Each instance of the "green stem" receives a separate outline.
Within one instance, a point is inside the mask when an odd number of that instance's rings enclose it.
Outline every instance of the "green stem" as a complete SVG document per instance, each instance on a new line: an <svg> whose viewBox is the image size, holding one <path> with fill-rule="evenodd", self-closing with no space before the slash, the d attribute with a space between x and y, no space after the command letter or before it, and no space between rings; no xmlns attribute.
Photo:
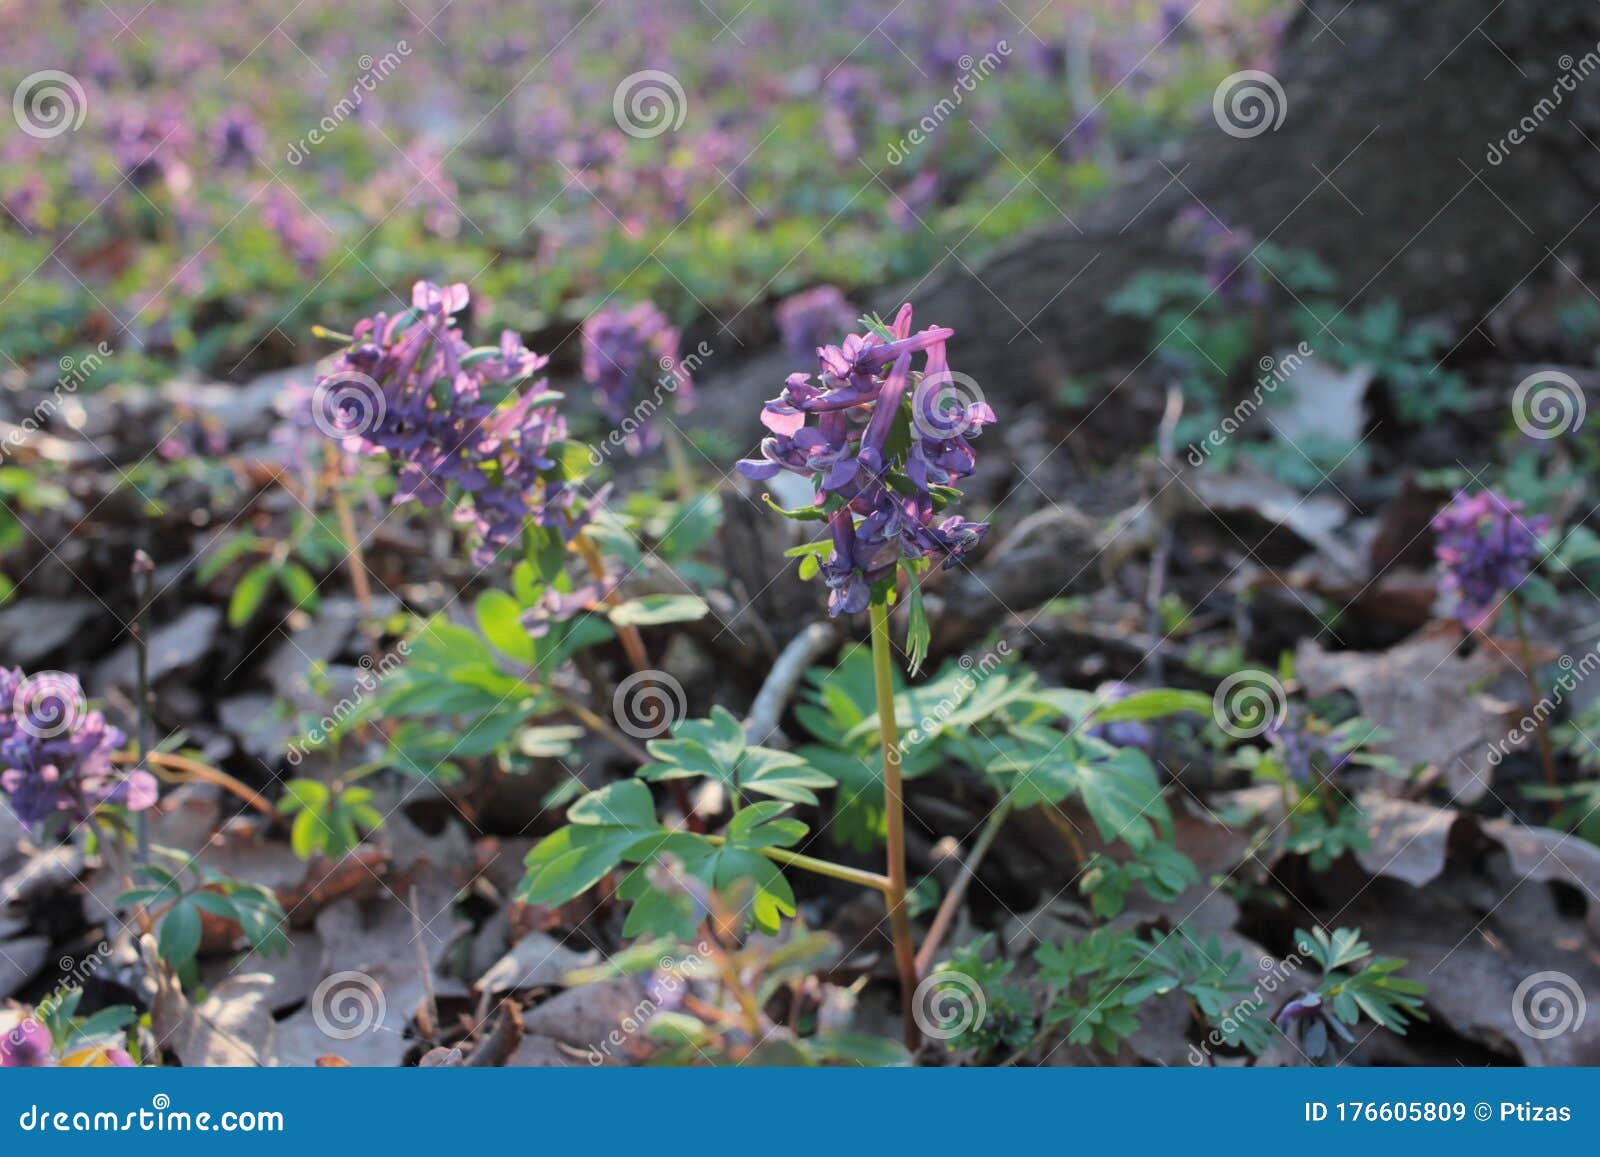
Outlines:
<svg viewBox="0 0 1600 1157"><path fill-rule="evenodd" d="M888 608L886 601L878 600L870 606L871 644L883 761L887 838L887 875L889 886L885 894L897 967L901 979L905 1040L908 1049L915 1052L920 1045L920 1033L913 1014L918 975L907 901L906 849L902 770L895 715Z"/></svg>
<svg viewBox="0 0 1600 1157"><path fill-rule="evenodd" d="M881 892L887 893L891 886L888 877L774 847L759 849L763 855L775 862ZM728 842L724 836L707 835L702 838L716 846L723 846Z"/></svg>
<svg viewBox="0 0 1600 1157"><path fill-rule="evenodd" d="M1553 789L1558 785L1554 757L1549 737L1538 712L1542 696L1536 677L1531 643L1526 630L1520 599L1513 593L1508 598L1513 625L1521 648L1523 673L1528 687L1530 712L1535 722L1535 732L1547 785Z"/></svg>

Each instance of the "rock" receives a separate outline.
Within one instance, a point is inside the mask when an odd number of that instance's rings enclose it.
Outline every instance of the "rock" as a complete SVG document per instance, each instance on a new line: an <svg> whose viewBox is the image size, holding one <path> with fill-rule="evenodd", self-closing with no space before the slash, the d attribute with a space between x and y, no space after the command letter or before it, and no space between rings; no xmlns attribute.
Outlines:
<svg viewBox="0 0 1600 1157"><path fill-rule="evenodd" d="M0 652L10 664L30 669L66 643L103 610L97 601L86 599L25 598L0 612Z"/></svg>
<svg viewBox="0 0 1600 1157"><path fill-rule="evenodd" d="M173 621L154 628L151 633L149 651L149 677L153 681L197 663L210 650L222 622L222 612L215 607L200 605L190 608ZM133 689L136 678L136 652L131 642L121 647L98 667L94 680L97 695L103 696L112 688Z"/></svg>

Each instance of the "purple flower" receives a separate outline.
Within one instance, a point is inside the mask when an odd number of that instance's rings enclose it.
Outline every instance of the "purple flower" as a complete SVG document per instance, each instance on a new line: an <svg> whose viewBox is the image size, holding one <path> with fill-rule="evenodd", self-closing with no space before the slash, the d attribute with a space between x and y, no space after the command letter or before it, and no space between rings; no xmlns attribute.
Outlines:
<svg viewBox="0 0 1600 1157"><path fill-rule="evenodd" d="M1291 1001L1277 1014L1274 1022L1296 1048L1312 1061L1318 1060L1330 1050L1330 1031L1346 1043L1353 1043L1354 1038L1345 1025L1334 1015L1331 1007L1319 994L1307 992Z"/></svg>
<svg viewBox="0 0 1600 1157"><path fill-rule="evenodd" d="M1087 734L1119 747L1133 747L1148 751L1155 746L1155 736L1148 724L1137 721L1115 721L1108 723L1092 724L1087 730ZM1096 689L1096 695L1102 704L1113 704L1125 700L1138 692L1138 688L1128 683L1120 681L1106 681Z"/></svg>
<svg viewBox="0 0 1600 1157"><path fill-rule="evenodd" d="M838 287L830 285L820 285L786 298L776 307L775 316L785 352L799 360L816 354L829 337L853 326L858 315Z"/></svg>
<svg viewBox="0 0 1600 1157"><path fill-rule="evenodd" d="M646 422L659 405L659 389L655 400L641 399L641 383L651 381L677 396L680 410L692 405L692 384L678 361L679 333L653 304L646 302L628 308L606 306L587 319L582 328L583 376L596 389L599 408L612 422L623 423L631 419L639 424L628 436L628 448L635 453L652 447L660 437ZM641 416L639 412L645 402L651 407Z"/></svg>
<svg viewBox="0 0 1600 1157"><path fill-rule="evenodd" d="M527 350L514 332L505 331L497 348L472 349L452 320L469 302L467 286L418 282L413 289L413 309L391 316L382 312L355 325L354 341L318 379L310 415L319 428L339 438L348 451L386 455L399 466L395 504L416 501L428 508L441 506L453 491L462 499L455 518L472 526L480 540L474 559L484 565L519 536L527 519L568 536L572 528L573 490L555 476L557 444L566 438L566 425L544 380L527 382L548 360Z"/></svg>
<svg viewBox="0 0 1600 1157"><path fill-rule="evenodd" d="M859 612L869 604L872 587L890 575L899 561L937 560L949 568L980 542L988 527L954 515L935 523L935 513L950 496L948 490L973 471L976 456L966 438L996 420L988 405L973 397L967 380L948 371L945 343L954 331L937 326L912 333L912 310L908 303L886 332L847 336L842 345L820 348L818 382L803 373L791 374L782 393L763 407L762 422L772 434L761 442L761 456L739 462L739 472L757 481L787 471L814 479L817 506L826 509L833 549L820 569L829 591L829 615ZM919 355L924 363L919 373L910 368Z"/></svg>
<svg viewBox="0 0 1600 1157"><path fill-rule="evenodd" d="M0 1035L0 1067L24 1068L47 1067L54 1065L51 1035L47 1029L30 1015Z"/></svg>
<svg viewBox="0 0 1600 1157"><path fill-rule="evenodd" d="M118 772L111 755L126 742L123 733L108 724L101 712L88 710L82 688L75 676L46 671L27 677L19 670L0 669L0 787L21 823L34 829L56 814L64 813L72 823L83 820L98 803L119 803L137 812L154 805L158 792L155 779L147 771Z"/></svg>
<svg viewBox="0 0 1600 1157"><path fill-rule="evenodd" d="M1539 552L1539 538L1550 527L1544 516L1522 518L1523 502L1506 500L1486 489L1471 497L1463 490L1431 522L1437 538L1435 554L1442 571L1438 589L1453 615L1469 630L1482 629L1493 617L1502 601L1528 578Z"/></svg>
<svg viewBox="0 0 1600 1157"><path fill-rule="evenodd" d="M1265 733L1268 739L1279 751L1286 772L1296 783L1307 784L1320 777L1329 776L1343 768L1349 760L1348 754L1337 749L1328 734L1297 708L1291 707L1273 721Z"/></svg>
<svg viewBox="0 0 1600 1157"><path fill-rule="evenodd" d="M265 149L265 134L259 122L249 110L236 107L228 110L212 127L210 138L215 164L220 168L251 168L256 162L256 157Z"/></svg>
<svg viewBox="0 0 1600 1157"><path fill-rule="evenodd" d="M1247 229L1230 227L1199 205L1191 205L1177 215L1176 228L1180 241L1202 259L1204 276L1208 285L1221 301L1251 307L1263 306L1268 296L1268 287L1258 264L1251 258L1256 239Z"/></svg>

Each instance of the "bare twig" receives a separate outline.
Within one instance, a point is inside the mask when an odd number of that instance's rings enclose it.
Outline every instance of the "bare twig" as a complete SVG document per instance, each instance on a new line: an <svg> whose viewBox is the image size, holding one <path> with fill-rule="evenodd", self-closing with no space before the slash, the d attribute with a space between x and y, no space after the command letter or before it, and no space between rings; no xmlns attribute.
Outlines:
<svg viewBox="0 0 1600 1157"><path fill-rule="evenodd" d="M776 729L807 667L839 640L832 623L816 622L807 626L784 647L759 691L744 722L746 741L753 745L761 745Z"/></svg>

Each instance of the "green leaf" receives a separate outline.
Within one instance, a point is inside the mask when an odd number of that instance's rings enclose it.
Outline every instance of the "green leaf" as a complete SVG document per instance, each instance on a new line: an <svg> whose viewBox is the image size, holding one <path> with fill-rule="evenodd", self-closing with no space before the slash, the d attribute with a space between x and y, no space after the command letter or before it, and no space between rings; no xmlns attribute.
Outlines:
<svg viewBox="0 0 1600 1157"><path fill-rule="evenodd" d="M510 657L531 664L535 658L535 642L522 623L523 608L512 596L502 591L491 589L480 594L475 601L474 610L476 621L485 638L496 648Z"/></svg>
<svg viewBox="0 0 1600 1157"><path fill-rule="evenodd" d="M295 606L310 611L315 611L320 604L317 582L309 571L299 564L291 562L283 566L278 572L277 577L280 584Z"/></svg>
<svg viewBox="0 0 1600 1157"><path fill-rule="evenodd" d="M581 895L628 858L644 859L669 843L668 834L658 823L649 789L637 780L627 780L581 797L568 809L569 824L542 840L526 857L526 873L518 896L528 903L555 906Z"/></svg>
<svg viewBox="0 0 1600 1157"><path fill-rule="evenodd" d="M199 910L189 898L184 898L173 905L163 917L158 940L158 949L162 957L176 968L194 959L201 942L202 924Z"/></svg>
<svg viewBox="0 0 1600 1157"><path fill-rule="evenodd" d="M1094 712L1094 723L1141 721L1187 712L1208 716L1212 709L1212 698L1199 693L1168 689L1157 689L1135 693L1122 700L1097 706Z"/></svg>
<svg viewBox="0 0 1600 1157"><path fill-rule="evenodd" d="M641 627L699 620L709 613L709 606L697 596L657 594L638 597L608 610L608 618L617 627Z"/></svg>
<svg viewBox="0 0 1600 1157"><path fill-rule="evenodd" d="M902 562L901 569L906 579L906 588L908 592L908 620L906 650L909 672L913 677L919 673L926 659L931 642L931 629L925 610L921 588L914 573L907 564Z"/></svg>
<svg viewBox="0 0 1600 1157"><path fill-rule="evenodd" d="M758 746L746 747L742 726L726 709L717 706L709 719L685 720L675 727L672 738L652 740L645 746L658 762L645 765L638 773L641 778L652 781L666 781L699 776L719 782L736 798L740 792L749 792L788 802L814 804L818 801L813 789L834 787L833 778L807 765L799 755Z"/></svg>
<svg viewBox="0 0 1600 1157"><path fill-rule="evenodd" d="M247 571L235 587L229 602L227 620L230 627L237 628L244 626L257 612L275 575L275 567L269 563L261 563Z"/></svg>

